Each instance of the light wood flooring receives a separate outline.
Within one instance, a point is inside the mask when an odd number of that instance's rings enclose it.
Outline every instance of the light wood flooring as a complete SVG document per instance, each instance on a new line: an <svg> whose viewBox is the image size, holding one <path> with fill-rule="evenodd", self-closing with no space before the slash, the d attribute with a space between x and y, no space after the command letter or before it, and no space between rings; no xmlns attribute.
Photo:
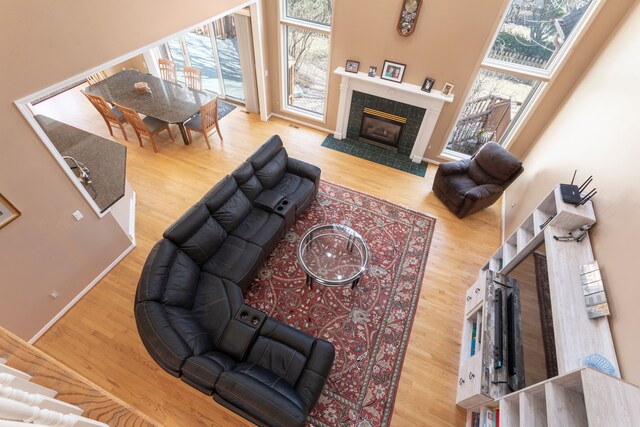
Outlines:
<svg viewBox="0 0 640 427"><path fill-rule="evenodd" d="M500 244L500 203L463 220L452 215L430 190L437 166L429 165L425 179L320 146L326 133L278 119L261 122L258 115L245 113L238 108L220 121L224 142L212 135L212 149L208 150L200 134L190 146L183 145L175 127L176 142L171 142L163 132L157 140L159 152L155 155L148 144L140 148L130 127L126 126L131 141L127 144L116 129L115 141L128 145L127 166L128 180L137 194L136 237L138 246L36 343L38 347L165 426L230 426L250 424L162 370L148 355L138 337L132 311L134 294L142 266L153 244L160 239L163 231L220 179L235 168L272 134L281 136L290 155L319 166L323 179L355 189L431 215L437 219L418 307L403 368L391 424L395 426L464 426L465 411L455 406L458 364L465 291L474 282L480 268ZM35 111L109 138L105 123L76 88L36 106Z"/></svg>

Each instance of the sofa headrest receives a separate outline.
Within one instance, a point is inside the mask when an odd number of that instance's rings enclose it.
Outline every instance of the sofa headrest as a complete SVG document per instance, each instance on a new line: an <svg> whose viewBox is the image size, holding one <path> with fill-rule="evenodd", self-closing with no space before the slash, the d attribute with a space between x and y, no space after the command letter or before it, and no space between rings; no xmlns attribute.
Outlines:
<svg viewBox="0 0 640 427"><path fill-rule="evenodd" d="M244 162L231 173L239 186L248 198L252 201L262 192L264 188L256 176L252 165L248 162Z"/></svg>
<svg viewBox="0 0 640 427"><path fill-rule="evenodd" d="M262 168L280 152L283 148L283 144L281 138L277 135L273 135L248 158L247 162L251 163L253 167L256 171Z"/></svg>
<svg viewBox="0 0 640 427"><path fill-rule="evenodd" d="M508 180L523 164L519 159L495 142L492 141L485 144L473 158L472 163L476 162L484 171L493 177L503 182Z"/></svg>
<svg viewBox="0 0 640 427"><path fill-rule="evenodd" d="M199 265L204 264L216 251L226 238L227 234L223 227L212 217L209 210L202 202L198 202L193 206L163 233L163 237L170 240Z"/></svg>
<svg viewBox="0 0 640 427"><path fill-rule="evenodd" d="M288 156L280 138L278 135L274 135L266 142L253 154L246 161L251 163L257 178L265 189L271 189L280 182L287 172Z"/></svg>
<svg viewBox="0 0 640 427"><path fill-rule="evenodd" d="M228 175L223 179L200 200L205 204L213 218L229 233L240 224L251 211L252 207L252 203L238 186L234 177Z"/></svg>

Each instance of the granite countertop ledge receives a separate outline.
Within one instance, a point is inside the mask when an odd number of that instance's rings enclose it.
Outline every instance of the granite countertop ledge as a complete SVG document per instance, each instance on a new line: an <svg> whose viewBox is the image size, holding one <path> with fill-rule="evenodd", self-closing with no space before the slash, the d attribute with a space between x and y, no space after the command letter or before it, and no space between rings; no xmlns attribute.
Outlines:
<svg viewBox="0 0 640 427"><path fill-rule="evenodd" d="M124 196L125 190L126 164L126 147L110 140L82 130L58 121L43 115L36 115L35 118L58 151L63 156L69 156L82 163L88 168L92 183L88 185L81 183L94 200L102 213ZM77 169L72 169L72 173L78 176ZM71 166L72 162L66 161L67 166Z"/></svg>

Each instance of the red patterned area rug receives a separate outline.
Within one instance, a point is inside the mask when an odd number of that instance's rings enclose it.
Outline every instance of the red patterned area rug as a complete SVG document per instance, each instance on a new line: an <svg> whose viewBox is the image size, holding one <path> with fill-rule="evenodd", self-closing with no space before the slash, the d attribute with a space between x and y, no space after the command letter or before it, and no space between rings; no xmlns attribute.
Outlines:
<svg viewBox="0 0 640 427"><path fill-rule="evenodd" d="M318 403L310 415L310 424L318 426L387 426L390 421L402 366L417 304L435 223L435 219L426 215L356 191L322 181L317 198L287 233L258 275L254 284L245 295L246 303L264 311L275 318L330 342L335 346L336 356L332 371ZM370 251L369 267L356 288L352 290L350 286L332 287L314 284L311 291L305 284L305 275L298 263L296 254L300 238L314 224L339 223L352 228L362 235Z"/></svg>

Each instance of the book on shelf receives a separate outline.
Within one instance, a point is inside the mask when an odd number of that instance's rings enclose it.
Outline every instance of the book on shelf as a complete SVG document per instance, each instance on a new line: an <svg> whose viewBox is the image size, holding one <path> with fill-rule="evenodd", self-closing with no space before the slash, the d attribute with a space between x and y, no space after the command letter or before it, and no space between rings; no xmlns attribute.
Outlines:
<svg viewBox="0 0 640 427"><path fill-rule="evenodd" d="M481 419L482 417L482 427L497 427L499 424L498 416L499 418L499 410L497 409L493 410L484 408L482 412Z"/></svg>
<svg viewBox="0 0 640 427"><path fill-rule="evenodd" d="M478 412L472 412L471 419L471 427L480 427L480 413Z"/></svg>
<svg viewBox="0 0 640 427"><path fill-rule="evenodd" d="M471 343L470 356L472 356L475 354L476 346L476 341L477 325L475 321L472 325L472 332Z"/></svg>

